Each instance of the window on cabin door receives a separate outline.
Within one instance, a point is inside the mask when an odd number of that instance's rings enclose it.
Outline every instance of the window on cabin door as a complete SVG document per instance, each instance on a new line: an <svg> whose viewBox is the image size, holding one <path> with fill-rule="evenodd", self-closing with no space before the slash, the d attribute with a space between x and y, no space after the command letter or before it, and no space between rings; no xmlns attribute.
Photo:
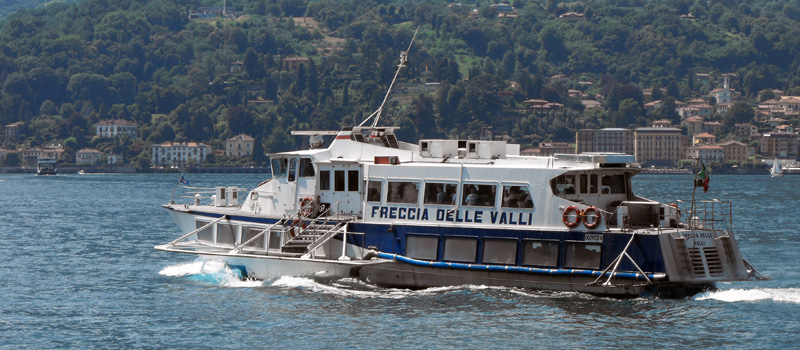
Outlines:
<svg viewBox="0 0 800 350"><path fill-rule="evenodd" d="M320 170L319 182L320 190L326 191L330 190L331 186L330 179L330 171L328 170L322 170L321 172Z"/></svg>
<svg viewBox="0 0 800 350"><path fill-rule="evenodd" d="M346 191L345 171L343 170L336 170L334 173L334 191Z"/></svg>
<svg viewBox="0 0 800 350"><path fill-rule="evenodd" d="M352 192L358 192L359 190L359 185L360 181L359 171L357 170L350 170L347 172L347 176L348 186L347 191Z"/></svg>

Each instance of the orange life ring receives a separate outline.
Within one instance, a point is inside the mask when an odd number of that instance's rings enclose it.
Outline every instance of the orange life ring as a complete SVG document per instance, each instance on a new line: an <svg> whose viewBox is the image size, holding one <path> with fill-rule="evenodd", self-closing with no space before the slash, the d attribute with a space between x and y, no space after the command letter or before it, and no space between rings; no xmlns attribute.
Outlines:
<svg viewBox="0 0 800 350"><path fill-rule="evenodd" d="M582 219L584 226L588 229L593 229L598 227L602 220L599 210L593 206L586 209L582 213ZM589 217L594 217L594 221L590 221ZM595 215L588 215L586 214L591 212Z"/></svg>
<svg viewBox="0 0 800 350"><path fill-rule="evenodd" d="M303 215L305 216L309 216L313 212L314 206L308 204L312 203L312 199L309 197L305 197L301 199L300 204L300 209Z"/></svg>
<svg viewBox="0 0 800 350"><path fill-rule="evenodd" d="M577 227L582 218L582 214L579 208L573 205L566 208L564 211L562 218L564 223L568 228L572 228ZM575 214L575 220L571 221L569 217L572 212L576 213Z"/></svg>
<svg viewBox="0 0 800 350"><path fill-rule="evenodd" d="M305 221L300 221L299 219L295 219L290 226L289 232L292 238L296 236L296 230L297 226L300 226L300 232L301 232L306 229L306 225Z"/></svg>

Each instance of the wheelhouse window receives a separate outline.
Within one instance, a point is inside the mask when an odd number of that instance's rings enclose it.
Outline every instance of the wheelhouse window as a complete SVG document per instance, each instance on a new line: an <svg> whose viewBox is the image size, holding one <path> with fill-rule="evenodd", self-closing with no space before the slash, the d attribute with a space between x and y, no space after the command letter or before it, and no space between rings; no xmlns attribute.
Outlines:
<svg viewBox="0 0 800 350"><path fill-rule="evenodd" d="M300 160L299 171L299 176L302 177L313 177L315 176L315 172L311 158L301 158Z"/></svg>
<svg viewBox="0 0 800 350"><path fill-rule="evenodd" d="M455 184L451 184L434 182L427 182L425 185L424 202L425 204L444 205L451 205L455 204L457 188Z"/></svg>
<svg viewBox="0 0 800 350"><path fill-rule="evenodd" d="M298 160L295 158L291 158L288 173L288 181L295 181L297 166L298 168Z"/></svg>
<svg viewBox="0 0 800 350"><path fill-rule="evenodd" d="M321 172L320 170L319 182L320 190L328 191L331 187L330 178L330 171L328 170L322 170Z"/></svg>
<svg viewBox="0 0 800 350"><path fill-rule="evenodd" d="M483 243L482 263L497 264L514 265L516 261L517 245L517 241L513 240L487 239Z"/></svg>
<svg viewBox="0 0 800 350"><path fill-rule="evenodd" d="M288 160L284 158L276 158L271 160L271 166L274 178L283 177L287 176L288 170Z"/></svg>
<svg viewBox="0 0 800 350"><path fill-rule="evenodd" d="M470 206L474 206L495 207L496 185L474 184L464 184L462 188L463 197L462 201L462 205Z"/></svg>
<svg viewBox="0 0 800 350"><path fill-rule="evenodd" d="M626 193L626 184L625 177L622 173L618 175L602 175L602 192L605 194L622 194Z"/></svg>
<svg viewBox="0 0 800 350"><path fill-rule="evenodd" d="M459 237L445 237L444 241L443 260L455 262L475 262L477 251L477 238Z"/></svg>
<svg viewBox="0 0 800 350"><path fill-rule="evenodd" d="M579 177L580 194L597 194L598 184L598 174L580 174Z"/></svg>
<svg viewBox="0 0 800 350"><path fill-rule="evenodd" d="M533 204L528 187L527 186L515 185L503 185L503 198L501 204L503 208L533 208Z"/></svg>
<svg viewBox="0 0 800 350"><path fill-rule="evenodd" d="M382 190L382 185L381 181L375 180L370 180L368 184L368 188L367 199L368 202L380 202L381 198Z"/></svg>
<svg viewBox="0 0 800 350"><path fill-rule="evenodd" d="M557 267L558 261L559 243L555 241L532 241L528 240L523 243L524 244L522 265Z"/></svg>
<svg viewBox="0 0 800 350"><path fill-rule="evenodd" d="M579 242L565 243L565 251L564 266L571 268L599 268L601 260L601 246L598 244L590 244Z"/></svg>
<svg viewBox="0 0 800 350"><path fill-rule="evenodd" d="M438 248L438 237L434 236L420 236L410 235L406 237L406 256L416 259L425 260L436 260Z"/></svg>
<svg viewBox="0 0 800 350"><path fill-rule="evenodd" d="M399 203L416 204L418 200L418 188L419 184L415 182L401 181L389 181L388 184L387 202L392 203Z"/></svg>
<svg viewBox="0 0 800 350"><path fill-rule="evenodd" d="M575 175L560 175L550 181L552 191L556 195L561 195L576 194L576 182Z"/></svg>

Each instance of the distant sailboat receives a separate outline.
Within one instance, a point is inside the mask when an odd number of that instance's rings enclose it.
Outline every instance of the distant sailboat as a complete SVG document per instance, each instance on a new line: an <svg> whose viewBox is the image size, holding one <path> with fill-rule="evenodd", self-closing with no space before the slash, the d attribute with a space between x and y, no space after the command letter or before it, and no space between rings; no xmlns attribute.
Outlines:
<svg viewBox="0 0 800 350"><path fill-rule="evenodd" d="M773 161L773 166L770 171L771 176L773 177L777 177L785 175L781 172L781 167L778 162L776 158L774 162Z"/></svg>

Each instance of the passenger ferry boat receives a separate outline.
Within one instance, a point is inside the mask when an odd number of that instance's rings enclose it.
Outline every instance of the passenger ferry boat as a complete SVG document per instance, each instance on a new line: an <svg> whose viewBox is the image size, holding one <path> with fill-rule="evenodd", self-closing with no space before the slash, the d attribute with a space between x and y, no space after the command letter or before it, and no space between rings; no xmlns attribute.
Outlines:
<svg viewBox="0 0 800 350"><path fill-rule="evenodd" d="M502 141L455 140L422 140L413 145L396 139L396 128L376 126L383 105L373 114L374 124L348 127L336 132L318 131L296 132L292 134L310 136L310 149L270 154L272 177L248 191L238 187L188 188L190 203L171 202L163 206L185 234L156 248L163 251L192 254L204 260L221 260L248 278L263 279L286 275L336 279L353 278L386 287L417 288L457 285L504 286L559 291L576 291L599 295L634 296L650 293L678 298L714 287L715 282L740 281L762 277L741 256L732 228L731 202L714 200L661 203L635 195L630 179L642 170L631 155L604 153L534 157L520 155L520 146ZM325 135L335 136L326 148L321 141Z"/></svg>
<svg viewBox="0 0 800 350"><path fill-rule="evenodd" d="M57 175L57 169L56 160L51 158L37 158L37 170L36 175Z"/></svg>

